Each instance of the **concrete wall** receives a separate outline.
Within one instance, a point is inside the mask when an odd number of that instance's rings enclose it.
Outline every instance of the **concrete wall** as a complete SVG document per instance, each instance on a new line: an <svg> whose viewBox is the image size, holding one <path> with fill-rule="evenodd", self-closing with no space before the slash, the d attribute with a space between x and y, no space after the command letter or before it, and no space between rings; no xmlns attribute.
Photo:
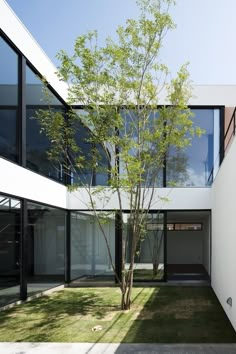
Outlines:
<svg viewBox="0 0 236 354"><path fill-rule="evenodd" d="M236 330L236 221L236 166L235 162L236 152L236 139L234 139L218 173L215 181L213 185L213 196L212 219L212 272L212 286L225 311ZM232 297L233 303L231 308L226 302L228 297Z"/></svg>

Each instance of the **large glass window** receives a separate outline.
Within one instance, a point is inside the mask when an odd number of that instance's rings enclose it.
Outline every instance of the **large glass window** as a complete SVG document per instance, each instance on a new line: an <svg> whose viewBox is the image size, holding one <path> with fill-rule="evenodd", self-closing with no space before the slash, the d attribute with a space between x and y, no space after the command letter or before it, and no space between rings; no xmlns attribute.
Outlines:
<svg viewBox="0 0 236 354"><path fill-rule="evenodd" d="M109 164L107 154L109 152L105 152L103 148L99 145L97 143L97 159L96 174L95 185L101 185L105 186L108 185L108 181L109 177L108 170Z"/></svg>
<svg viewBox="0 0 236 354"><path fill-rule="evenodd" d="M147 215L144 227L145 232L143 236L139 241L137 247L135 256L134 275L134 281L158 281L163 279L164 275L164 218L162 213L153 213ZM130 265L130 260L132 244L132 232L129 226L129 214L124 214L123 217L126 227L125 226L126 250L126 270L128 270Z"/></svg>
<svg viewBox="0 0 236 354"><path fill-rule="evenodd" d="M18 67L18 56L2 37L0 37L0 155L17 163L19 159L18 138Z"/></svg>
<svg viewBox="0 0 236 354"><path fill-rule="evenodd" d="M27 65L26 74L26 117L27 123L26 140L27 162L27 166L28 168L45 176L64 183L63 164L59 162L57 163L52 163L48 157L48 152L50 148L50 142L46 135L40 131L40 124L36 117L38 109L49 109L49 105L51 110L63 110L63 106L59 100L47 89L45 89L41 81L31 69Z"/></svg>
<svg viewBox="0 0 236 354"><path fill-rule="evenodd" d="M155 156L155 160L153 157L148 163L148 159L143 159L141 165L145 171L142 177L143 181L143 186L148 187L154 186L159 187L163 187L163 164L164 156L161 152L158 154L163 143L162 136L154 141L148 137L147 131L151 134L154 130L158 130L163 129L163 125L159 119L159 115L158 110L154 110L149 113L147 121L146 116L145 109L143 118L141 113L140 123L137 115L135 111L124 109L119 110L123 120L123 126L119 133L122 136L128 140L133 139L136 143L138 140L138 128L141 123L140 133L140 139L143 141L141 145L141 155L145 156L146 151L150 156ZM125 176L130 175L130 171L128 171L126 163L122 159L122 151L121 156L119 160L119 170L120 174ZM130 155L136 157L140 152L135 144L131 146L129 151Z"/></svg>
<svg viewBox="0 0 236 354"><path fill-rule="evenodd" d="M77 145L79 149L78 152L71 157L72 161L74 165L72 169L72 175L71 184L85 185L83 184L90 185L94 185L94 172L92 168L93 150L93 146L89 139L90 134L89 130L82 125L78 120L75 127L75 140ZM76 166L75 160L80 156L84 158L83 162L82 167Z"/></svg>
<svg viewBox="0 0 236 354"><path fill-rule="evenodd" d="M105 215L101 217L102 226L103 232L102 232L94 215L88 212L73 212L71 215L71 279L79 278L79 277L84 279L91 278L95 280L99 279L103 280L111 277L113 279L113 272L111 262L108 253L105 238L106 236L112 256L113 264L115 259L115 222L114 217Z"/></svg>
<svg viewBox="0 0 236 354"><path fill-rule="evenodd" d="M202 109L192 109L193 115L193 127L199 127L204 131L200 138L196 135L191 140L190 146L180 149L171 145L166 156L166 185L180 187L202 187L210 185L218 170L219 164L220 129L220 109L214 109L206 108ZM162 187L165 182L163 176L164 159L160 156L160 160L150 165L145 165L145 175L144 177L146 186L155 184L158 187ZM127 134L137 140L137 135L136 128L137 124L135 114L127 110L122 110L121 113L124 120L124 130L119 134ZM151 127L155 120L158 128L158 111L151 113L148 121ZM126 172L121 159L120 164L120 169L121 173ZM154 145L149 147L155 150L159 148L158 142ZM137 152L132 150L130 154L134 154Z"/></svg>
<svg viewBox="0 0 236 354"><path fill-rule="evenodd" d="M28 233L27 260L28 296L36 292L42 291L55 286L64 282L65 264L65 217L65 212L55 208L44 206L34 203L27 203L28 207Z"/></svg>
<svg viewBox="0 0 236 354"><path fill-rule="evenodd" d="M19 299L20 291L20 267L20 216L21 204L19 200L0 195L0 307L8 303L13 302Z"/></svg>
<svg viewBox="0 0 236 354"><path fill-rule="evenodd" d="M167 155L167 161L166 165L167 173L167 186L188 187L203 187L209 185L209 177L214 166L214 175L219 167L214 165L217 160L219 152L220 136L219 125L220 127L219 118L219 109L192 109L194 115L193 120L194 126L200 127L204 132L201 137L195 136L191 141L190 145L183 149L178 149L171 147ZM217 163L219 166L219 161Z"/></svg>
<svg viewBox="0 0 236 354"><path fill-rule="evenodd" d="M81 185L108 185L108 157L102 146L92 141L91 136L93 134L91 130L87 127L82 124L79 117L83 115L86 116L86 112L81 109L75 109L74 112L79 116L76 122L74 122L75 140L77 145L79 149L76 154L71 154L71 159L74 164L71 175L71 183ZM81 167L73 162L79 157L83 157L84 161Z"/></svg>

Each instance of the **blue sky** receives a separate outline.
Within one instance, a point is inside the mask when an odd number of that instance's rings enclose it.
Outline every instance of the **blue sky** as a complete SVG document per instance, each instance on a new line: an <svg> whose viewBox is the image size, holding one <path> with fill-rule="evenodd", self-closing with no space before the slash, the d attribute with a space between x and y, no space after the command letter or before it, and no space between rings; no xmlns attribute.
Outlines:
<svg viewBox="0 0 236 354"><path fill-rule="evenodd" d="M236 0L176 0L176 6L170 11L177 25L177 29L167 35L162 53L162 61L168 65L173 73L185 62L190 62L189 68L192 80L196 84L236 84L236 50L235 39L236 27L235 23L236 5ZM32 0L6 0L53 62L57 65L56 53L62 48L71 53L75 37L89 30L97 29L102 42L109 34L114 38L117 25L124 24L126 18L137 16L136 0Z"/></svg>

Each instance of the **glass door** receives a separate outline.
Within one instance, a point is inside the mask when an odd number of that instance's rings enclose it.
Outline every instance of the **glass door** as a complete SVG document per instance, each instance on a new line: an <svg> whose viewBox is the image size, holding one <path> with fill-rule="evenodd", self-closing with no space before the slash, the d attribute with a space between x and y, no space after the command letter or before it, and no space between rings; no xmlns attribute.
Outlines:
<svg viewBox="0 0 236 354"><path fill-rule="evenodd" d="M143 230L142 235L138 241L135 254L134 277L134 281L159 281L163 280L164 276L164 214L160 212L150 213L151 214L146 215L145 219L143 223ZM127 216L127 227L125 235L126 239L126 269L128 270L130 264L132 243L132 231L129 225L129 216Z"/></svg>

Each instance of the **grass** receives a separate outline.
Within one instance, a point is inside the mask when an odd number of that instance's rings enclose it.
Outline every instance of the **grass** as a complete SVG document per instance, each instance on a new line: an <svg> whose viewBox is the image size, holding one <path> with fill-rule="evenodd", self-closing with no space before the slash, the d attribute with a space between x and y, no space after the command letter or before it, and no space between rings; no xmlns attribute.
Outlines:
<svg viewBox="0 0 236 354"><path fill-rule="evenodd" d="M211 288L207 287L162 287L158 288L133 288L133 303L131 311L123 312L119 310L120 296L119 288L112 288L66 289L13 308L0 313L0 341L65 342L97 342L182 343L229 343L236 342L236 334L233 329ZM94 327L99 329L99 325L101 330L93 331Z"/></svg>
<svg viewBox="0 0 236 354"><path fill-rule="evenodd" d="M156 276L153 275L153 270L151 269L135 269L134 272L134 279L137 280L150 280L156 281L154 280L161 280L163 278L164 274L163 270L162 269L158 270L158 272Z"/></svg>

